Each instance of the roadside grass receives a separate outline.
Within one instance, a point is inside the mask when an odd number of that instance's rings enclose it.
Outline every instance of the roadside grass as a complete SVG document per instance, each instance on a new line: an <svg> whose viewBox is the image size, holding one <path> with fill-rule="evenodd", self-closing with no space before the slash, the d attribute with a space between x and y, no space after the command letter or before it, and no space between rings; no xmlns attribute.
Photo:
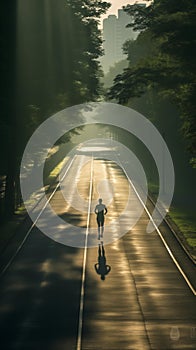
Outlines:
<svg viewBox="0 0 196 350"><path fill-rule="evenodd" d="M171 207L171 211L170 211L169 215L171 218L175 223L184 236L186 241L187 241L188 245L196 251L196 219L194 214L192 211L184 209L183 210L176 207Z"/></svg>
<svg viewBox="0 0 196 350"><path fill-rule="evenodd" d="M66 164L69 158L70 157L66 157L56 165L50 172L48 176L47 175L44 181L44 184L48 186L50 186L55 179L56 179L64 165Z"/></svg>
<svg viewBox="0 0 196 350"><path fill-rule="evenodd" d="M195 214L192 209L187 206L188 207L181 207L174 203L170 208L168 215L167 213L167 218L184 246L190 253L193 257L194 259L196 256L196 219ZM155 202L157 197L158 191L158 185L151 183L149 185L149 189L150 195Z"/></svg>
<svg viewBox="0 0 196 350"><path fill-rule="evenodd" d="M0 225L0 255L6 246L7 246L14 236L17 230L17 229L26 216L27 214L24 204L21 205L21 206L16 209L14 214L12 218L8 221L4 222ZM66 158L62 160L47 174L46 178L44 182L45 182L46 189L51 185L52 185L55 180L57 177L61 169L69 159L67 156ZM33 193L31 197L30 197L28 201L29 205L35 205L39 197L37 193Z"/></svg>

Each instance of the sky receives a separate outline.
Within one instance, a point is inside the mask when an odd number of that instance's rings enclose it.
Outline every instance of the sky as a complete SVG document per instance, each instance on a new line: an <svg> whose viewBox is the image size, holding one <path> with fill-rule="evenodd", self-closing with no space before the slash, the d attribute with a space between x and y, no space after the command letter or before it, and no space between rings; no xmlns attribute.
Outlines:
<svg viewBox="0 0 196 350"><path fill-rule="evenodd" d="M135 0L106 0L112 4L112 5L109 9L106 14L102 16L102 20L107 17L109 16L107 15L113 14L117 15L117 10L128 4L133 4L137 2L139 3L143 3L146 1L140 0L142 1L138 0L139 1Z"/></svg>

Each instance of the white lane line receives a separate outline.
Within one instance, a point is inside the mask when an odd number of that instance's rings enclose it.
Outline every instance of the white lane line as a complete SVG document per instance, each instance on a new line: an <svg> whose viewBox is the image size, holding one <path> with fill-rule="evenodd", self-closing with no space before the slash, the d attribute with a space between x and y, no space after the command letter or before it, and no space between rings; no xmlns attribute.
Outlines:
<svg viewBox="0 0 196 350"><path fill-rule="evenodd" d="M76 350L81 350L82 333L83 323L84 302L84 288L86 273L87 250L88 236L89 232L90 216L91 201L92 197L93 171L93 158L92 156L91 163L91 170L90 179L89 198L88 208L87 223L85 241L84 255L83 259L82 276L81 286L80 299L79 318L78 325L77 344Z"/></svg>
<svg viewBox="0 0 196 350"><path fill-rule="evenodd" d="M54 189L52 193L48 199L40 212L34 222L29 229L26 234L24 238L18 247L14 254L9 261L2 271L1 270L0 277L7 271L7 270L10 266L17 255L23 246L28 237L32 230L36 225L37 222L48 204L58 189L60 185L60 182L59 182L55 189ZM62 181L64 181L63 180L67 174L76 156L76 154L71 161L64 174L60 181Z"/></svg>
<svg viewBox="0 0 196 350"><path fill-rule="evenodd" d="M149 217L150 220L153 224L163 243L173 261L182 275L189 287L193 293L195 295L196 295L196 291L189 280L184 272L177 261L169 247L162 235L161 232L154 221L150 213L144 203L137 191L135 187L130 179L126 173L126 175L135 192L142 205L143 205L146 212ZM123 170L125 171L124 168Z"/></svg>
<svg viewBox="0 0 196 350"><path fill-rule="evenodd" d="M122 168L127 177L127 178L134 190L139 200L143 206L150 220L153 224L163 243L169 254L179 271L183 277L194 295L196 295L196 291L192 285L188 278L180 266L178 262L174 256L168 245L163 237L161 232L154 221L150 213L145 204L141 198L132 182L123 166L121 162L120 163Z"/></svg>

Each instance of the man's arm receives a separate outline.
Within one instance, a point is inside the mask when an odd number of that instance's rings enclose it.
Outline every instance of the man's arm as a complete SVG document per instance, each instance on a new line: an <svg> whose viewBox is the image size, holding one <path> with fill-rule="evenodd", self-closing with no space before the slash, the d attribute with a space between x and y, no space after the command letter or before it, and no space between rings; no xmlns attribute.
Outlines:
<svg viewBox="0 0 196 350"><path fill-rule="evenodd" d="M106 216L108 209L107 211L107 207L105 207L105 213L104 213Z"/></svg>

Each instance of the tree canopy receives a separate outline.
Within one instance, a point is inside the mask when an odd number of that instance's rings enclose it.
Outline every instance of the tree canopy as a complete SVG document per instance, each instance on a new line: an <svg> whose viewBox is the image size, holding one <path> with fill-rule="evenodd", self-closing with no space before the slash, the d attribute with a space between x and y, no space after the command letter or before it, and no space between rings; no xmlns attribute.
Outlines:
<svg viewBox="0 0 196 350"><path fill-rule="evenodd" d="M14 209L16 194L19 190L16 185L19 181L20 160L26 143L33 132L44 120L57 111L72 105L96 100L100 97L101 86L100 82L101 68L98 58L103 54L101 32L98 27L100 17L110 7L110 3L100 0L51 0L43 1L37 0L29 1L23 0L10 2L6 0L2 0L1 6L0 37L1 46L0 65L0 72L1 76L0 85L1 116L0 121L0 150L1 154L0 189L4 180L6 192L5 199L0 205L0 219L6 215L11 215Z"/></svg>
<svg viewBox="0 0 196 350"><path fill-rule="evenodd" d="M148 7L142 7L138 4L125 6L124 9L133 19L133 23L128 24L135 30L140 31L140 35L135 43L128 42L124 45L124 49L128 56L129 62L129 67L123 71L123 73L116 76L114 83L108 94L109 98L115 98L120 103L127 103L131 98L140 96L146 92L149 88L156 88L163 95L168 96L171 101L176 104L179 109L182 120L182 130L191 159L192 166L196 165L196 124L195 120L196 102L195 98L196 68L195 62L196 46L196 2L193 0L154 0ZM134 52L138 52L138 48L140 48L140 55L134 57Z"/></svg>

